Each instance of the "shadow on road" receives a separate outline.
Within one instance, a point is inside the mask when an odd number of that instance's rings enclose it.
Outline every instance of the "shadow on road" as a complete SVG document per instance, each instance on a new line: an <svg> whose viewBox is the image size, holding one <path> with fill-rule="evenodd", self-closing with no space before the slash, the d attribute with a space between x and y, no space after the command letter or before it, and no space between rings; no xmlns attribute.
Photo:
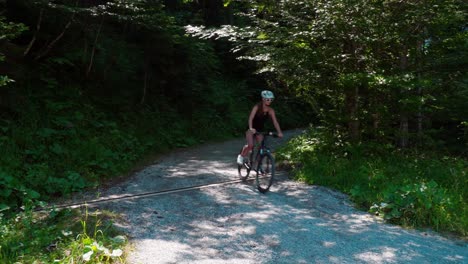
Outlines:
<svg viewBox="0 0 468 264"><path fill-rule="evenodd" d="M137 201L128 201L118 206L133 214L125 216L130 221L120 227L127 229L137 246L138 250L133 263L429 263L432 259L438 263L452 262L461 263L466 261L466 247L456 245L448 241L422 233L404 230L398 227L383 224L370 215L354 210L343 195L320 187L304 186L289 182L282 182L275 192L264 195L257 193L251 184L240 184L175 194ZM141 211L136 214L135 206Z"/></svg>
<svg viewBox="0 0 468 264"><path fill-rule="evenodd" d="M125 220L116 224L128 233L136 250L129 257L129 263L468 263L467 244L458 244L430 233L406 230L399 227L385 224L369 214L354 209L345 195L320 186L311 186L288 180L284 174L272 187L271 192L264 195L256 191L253 182L219 185L210 187L136 199L117 199L98 206L123 214ZM139 172L130 180L104 192L102 198L173 189L238 179L234 160L243 141L237 140L180 151L165 157Z"/></svg>

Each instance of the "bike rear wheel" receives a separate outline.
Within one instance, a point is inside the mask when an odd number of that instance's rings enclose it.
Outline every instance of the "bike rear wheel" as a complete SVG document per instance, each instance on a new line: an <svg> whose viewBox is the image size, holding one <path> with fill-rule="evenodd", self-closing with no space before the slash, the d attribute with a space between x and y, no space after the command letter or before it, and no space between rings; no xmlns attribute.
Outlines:
<svg viewBox="0 0 468 264"><path fill-rule="evenodd" d="M271 186L273 182L275 171L275 163L274 159L270 153L265 153L265 154L261 156L258 164L256 178L257 189L262 193L266 193L269 189Z"/></svg>

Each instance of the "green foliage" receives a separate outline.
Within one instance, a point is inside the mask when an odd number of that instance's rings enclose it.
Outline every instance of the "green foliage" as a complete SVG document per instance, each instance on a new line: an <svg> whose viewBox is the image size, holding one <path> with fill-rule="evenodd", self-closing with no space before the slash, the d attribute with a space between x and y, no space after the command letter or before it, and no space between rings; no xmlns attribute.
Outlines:
<svg viewBox="0 0 468 264"><path fill-rule="evenodd" d="M39 220L29 209L38 203L68 196L72 193L93 188L100 184L127 173L146 157L178 147L186 147L208 140L221 139L241 135L245 130L249 110L258 98L258 92L265 88L260 78L252 77L244 65L222 53L230 49L229 44L215 45L209 41L194 39L186 35L182 26L185 21L201 19L200 15L192 16L187 13L191 5L184 5L182 10L166 11L162 3L178 7L171 1L108 1L104 3L89 1L31 1L17 0L8 4L6 12L11 19L24 22L29 28L18 41L11 39L27 27L0 22L7 46L16 52L5 52L5 63L15 81L6 89L0 90L0 210L3 214L0 237L0 262L13 263L17 261L50 263L55 260L66 263L82 263L86 257L92 263L112 262L113 248L104 230L89 232L89 219L82 220L82 232L73 227L73 234L69 234L70 223L78 220L72 216L55 212ZM284 114L281 122L294 127L296 119ZM58 245L56 250L44 251L50 243ZM0 86L8 82L7 77L0 77ZM284 113L295 113L286 105Z"/></svg>
<svg viewBox="0 0 468 264"><path fill-rule="evenodd" d="M30 92L29 96L17 110L18 116L16 122L2 119L0 134L1 153L0 162L2 170L0 181L2 187L2 208L11 208L8 213L13 213L24 202L30 200L47 200L58 195L65 196L71 193L95 186L113 177L124 174L132 168L138 160L151 153L160 153L170 148L190 146L208 139L220 139L241 133L245 126L246 116L252 103L243 96L247 90L245 84L234 79L222 79L216 74L206 75L194 74L192 91L182 96L176 105L160 98L153 106L131 108L127 105L117 105L119 111L111 111L115 105L106 101L99 104L92 101L94 97L83 93L79 86L66 86L59 89L59 80L43 77L44 87ZM212 70L205 69L206 74ZM198 67L208 67L206 64ZM120 97L119 104L124 98Z"/></svg>
<svg viewBox="0 0 468 264"><path fill-rule="evenodd" d="M411 152L404 152L390 145L370 144L355 145L347 143L339 133L330 133L323 129L317 129L311 128L308 133L292 140L290 144L278 153L278 159L291 161L297 178L305 182L327 186L349 193L351 198L359 207L381 216L390 222L414 227L429 227L442 232L453 232L461 236L467 236L468 208L468 182L466 176L468 162L462 158L443 156L428 151L419 153Z"/></svg>
<svg viewBox="0 0 468 264"><path fill-rule="evenodd" d="M2 15L0 15L0 42L4 42L13 39L22 33L22 32L27 30L27 28L24 24L20 23L17 23L7 22L5 17ZM0 87L5 86L9 83L13 82L15 81L11 79L7 76L0 75ZM5 59L4 55L1 51L0 54L0 62L4 61Z"/></svg>
<svg viewBox="0 0 468 264"><path fill-rule="evenodd" d="M450 196L445 188L440 187L434 180L427 183L423 182L410 184L398 187L396 191L391 188L384 190L383 197L383 202L374 205L370 207L370 212L382 215L384 219L394 222L403 223L404 225L417 226L431 226L438 230L442 228L450 230L455 230L462 227L457 225L453 218L453 213L458 211L458 207L451 201ZM352 194L358 196L359 192L352 192Z"/></svg>
<svg viewBox="0 0 468 264"><path fill-rule="evenodd" d="M234 80L217 80L209 83L204 90L199 96L199 100L204 101L203 106L193 113L192 127L194 128L193 133L199 137L206 137L216 139L223 138L223 135L236 134L240 132L245 127L246 117L250 107L250 102L243 95L247 93L247 88L243 82L235 83ZM231 126L226 126L226 124L231 124Z"/></svg>
<svg viewBox="0 0 468 264"><path fill-rule="evenodd" d="M31 206L22 213L18 214L15 219L5 219L0 213L0 263L51 263L55 262L64 263L123 263L123 248L127 241L112 225L112 214L105 212L95 212L91 215L86 211L73 210L52 211L45 213L34 213Z"/></svg>
<svg viewBox="0 0 468 264"><path fill-rule="evenodd" d="M20 23L17 23L7 22L5 17L3 15L1 16L0 17L0 40L3 41L9 40L13 39L19 35L24 31L28 29L27 28L24 24Z"/></svg>
<svg viewBox="0 0 468 264"><path fill-rule="evenodd" d="M10 139L8 145L13 151L3 156L0 161L10 173L14 173L15 177L4 177L3 183L9 186L9 190L24 189L16 186L20 181L29 189L35 190L41 194L41 199L47 199L48 196L60 193L64 195L84 188L113 175L123 173L152 146L142 142L132 132L134 128L106 120L105 115L90 106L80 107L75 110L76 105L64 103L51 103L46 102L45 107L49 109L47 117L41 120L30 121L43 126L33 130L28 129L29 123L25 126L10 124L9 133L4 136Z"/></svg>
<svg viewBox="0 0 468 264"><path fill-rule="evenodd" d="M259 73L269 73L286 84L287 89L295 94L319 115L323 125L349 131L347 135L357 140L377 139L384 144L397 142L400 138L409 138L413 145L423 145L434 146L432 139L442 139L449 145L467 145L464 140L449 140L459 138L461 129L456 127L465 121L466 104L461 103L467 101L466 71L459 71L466 67L467 33L465 29L465 3L459 0L427 1L423 3L392 1L338 1L323 0L291 1L249 1L250 8L238 7L242 16L250 19L250 23L244 26L228 25L217 28L209 28L202 26L186 26L187 33L204 38L227 38L237 46L232 50L241 58L258 62ZM404 130L398 125L408 119L409 131ZM431 126L442 127L437 133L430 131ZM448 129L458 135L444 136ZM454 117L447 121L447 115Z"/></svg>

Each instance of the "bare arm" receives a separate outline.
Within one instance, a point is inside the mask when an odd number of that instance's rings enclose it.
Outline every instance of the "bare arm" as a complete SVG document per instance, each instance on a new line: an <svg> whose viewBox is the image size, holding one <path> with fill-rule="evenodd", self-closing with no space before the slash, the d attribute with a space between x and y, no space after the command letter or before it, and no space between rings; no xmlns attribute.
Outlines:
<svg viewBox="0 0 468 264"><path fill-rule="evenodd" d="M273 124L277 132L279 137L281 138L283 137L283 133L282 132L279 124L276 117L275 112L272 108L270 108L269 113L271 117Z"/></svg>
<svg viewBox="0 0 468 264"><path fill-rule="evenodd" d="M253 120L255 116L258 109L258 107L256 104L252 109L251 113L250 113L248 121L249 129L250 130L254 133L256 132L254 128L253 127Z"/></svg>

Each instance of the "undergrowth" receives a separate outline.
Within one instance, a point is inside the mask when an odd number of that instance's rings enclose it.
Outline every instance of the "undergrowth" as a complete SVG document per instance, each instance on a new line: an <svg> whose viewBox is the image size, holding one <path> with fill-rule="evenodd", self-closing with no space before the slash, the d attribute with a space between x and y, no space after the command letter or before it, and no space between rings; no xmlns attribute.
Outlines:
<svg viewBox="0 0 468 264"><path fill-rule="evenodd" d="M465 238L468 234L468 180L467 175L468 161L464 158L438 154L431 151L403 151L390 145L374 144L370 143L362 144L349 144L338 135L332 135L320 129L310 129L307 133L294 139L278 153L278 158L291 161L297 178L307 183L327 186L347 193L358 207L380 216L389 222L415 228L430 228L443 233L450 233Z"/></svg>
<svg viewBox="0 0 468 264"><path fill-rule="evenodd" d="M237 87L224 92L220 97L229 99L217 100L217 108L227 108L230 114L215 110L210 110L209 101L193 115L187 116L175 107L163 102L154 106L137 106L130 109L125 106L112 110L113 105L98 104L82 94L78 88L63 88L60 93L48 94L43 91L31 94L24 105L19 106L16 115L5 118L0 115L0 210L10 209L5 213L16 211L26 201L47 201L56 197L65 197L71 193L99 185L117 176L125 174L132 169L139 160L152 153L162 153L169 149L191 146L207 140L228 138L244 129L245 118L239 118L242 114L247 115L247 107L243 108L249 102L233 99L239 97L234 90L241 94L245 88L242 84L231 84Z"/></svg>
<svg viewBox="0 0 468 264"><path fill-rule="evenodd" d="M127 243L126 237L113 227L112 222L116 216L109 212L90 212L86 209L82 210L52 210L45 212L36 212L31 208L27 208L24 212L17 214L15 218L6 218L0 213L0 263L116 263L125 263L124 248Z"/></svg>
<svg viewBox="0 0 468 264"><path fill-rule="evenodd" d="M114 252L105 244L110 236L108 226L96 233L90 233L73 231L73 235L69 235L68 226L74 218L66 212L54 213L42 219L37 218L26 205L32 208L43 202L50 202L57 198L65 199L73 193L97 187L129 173L139 162L147 157L163 153L170 149L190 146L209 140L228 138L244 130L243 123L235 122L243 112L246 116L248 111L241 106L249 103L238 99L234 91L242 94L245 88L241 83L236 83L237 90L231 89L220 104L232 111L231 116L226 116L218 111L206 111L188 116L163 100L159 104L128 107L102 104L94 102L77 88L64 87L50 95L45 91L32 92L22 105L18 105L16 112L8 116L0 116L0 186L1 238L0 263L52 263L59 258L59 263L80 263L77 259L95 259L99 263L106 261L116 261L118 252ZM46 251L47 246L54 241L59 242L61 250ZM88 224L89 218L85 218L83 223L87 227L101 223L95 221Z"/></svg>

